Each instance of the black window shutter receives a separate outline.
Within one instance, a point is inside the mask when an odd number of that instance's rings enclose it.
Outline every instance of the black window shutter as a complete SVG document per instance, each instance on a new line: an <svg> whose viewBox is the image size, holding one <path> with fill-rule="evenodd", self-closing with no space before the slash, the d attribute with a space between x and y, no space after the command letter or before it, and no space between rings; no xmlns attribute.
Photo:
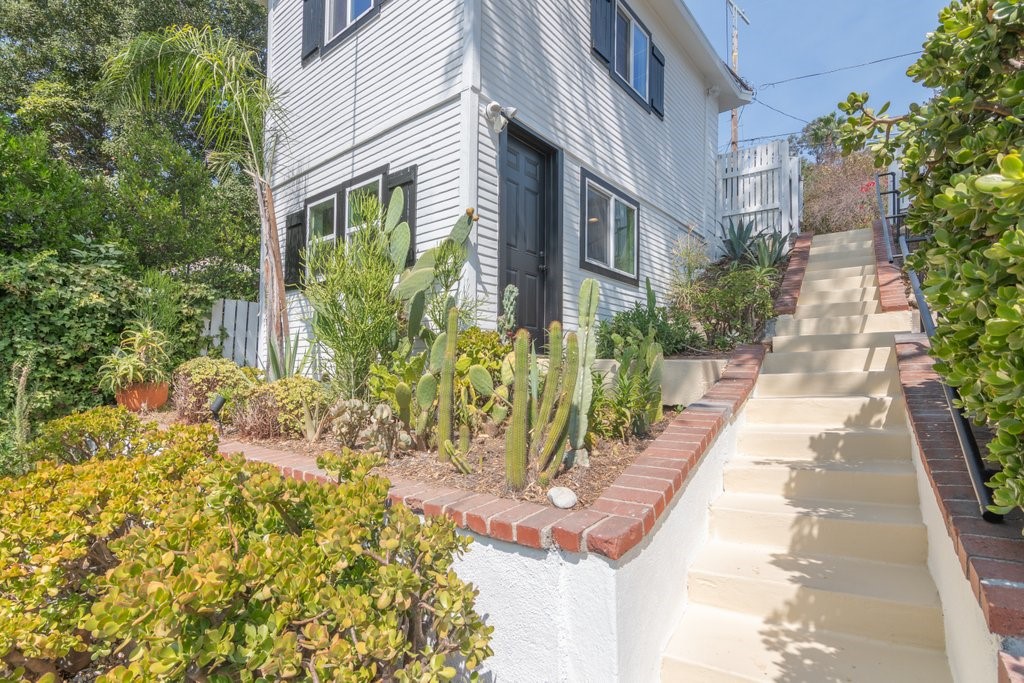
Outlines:
<svg viewBox="0 0 1024 683"><path fill-rule="evenodd" d="M401 187L404 195L404 204L400 219L408 223L410 230L410 245L406 265L410 266L415 262L416 246L416 179L417 167L415 165L390 173L387 177L387 200L390 201L391 195L396 188Z"/></svg>
<svg viewBox="0 0 1024 683"><path fill-rule="evenodd" d="M611 63L613 57L615 0L591 0L591 34L593 51L607 63Z"/></svg>
<svg viewBox="0 0 1024 683"><path fill-rule="evenodd" d="M304 265L302 255L306 245L305 211L289 214L286 218L286 230L284 276L286 289L294 289L300 285Z"/></svg>
<svg viewBox="0 0 1024 683"><path fill-rule="evenodd" d="M665 57L657 47L652 44L650 66L650 103L653 110L658 116L663 118L664 114L665 68Z"/></svg>
<svg viewBox="0 0 1024 683"><path fill-rule="evenodd" d="M324 0L303 0L302 52L301 56L304 60L318 50L321 46L325 30Z"/></svg>

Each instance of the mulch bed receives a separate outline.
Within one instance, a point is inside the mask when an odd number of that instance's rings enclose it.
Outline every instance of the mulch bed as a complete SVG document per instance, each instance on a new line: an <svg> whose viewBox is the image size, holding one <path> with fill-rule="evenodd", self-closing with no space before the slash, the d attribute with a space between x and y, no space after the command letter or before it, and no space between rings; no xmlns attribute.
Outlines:
<svg viewBox="0 0 1024 683"><path fill-rule="evenodd" d="M492 436L482 433L475 437L467 462L474 471L468 475L458 472L452 464L440 462L436 452L416 451L397 455L375 471L379 474L390 479L408 479L551 506L546 494L547 488L532 482L523 492L512 492L505 486L505 434ZM601 439L591 452L589 468L573 467L560 473L548 487L561 486L574 490L579 499L574 509L585 508L595 501L635 459L645 451L650 442L662 433L678 412L666 409L663 420L653 426L648 436L627 441ZM253 439L243 437L230 428L225 428L224 435L243 442L303 455L314 461L321 453L340 448L329 435L316 443L293 438ZM154 419L164 428L177 421L176 411L172 409L144 415L144 419ZM533 480L535 473L531 471L529 479Z"/></svg>

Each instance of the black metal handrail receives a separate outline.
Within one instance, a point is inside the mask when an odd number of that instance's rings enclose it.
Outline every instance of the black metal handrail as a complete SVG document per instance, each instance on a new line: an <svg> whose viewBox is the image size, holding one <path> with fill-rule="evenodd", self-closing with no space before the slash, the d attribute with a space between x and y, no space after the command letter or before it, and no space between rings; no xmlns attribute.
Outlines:
<svg viewBox="0 0 1024 683"><path fill-rule="evenodd" d="M924 296L919 277L914 269L906 265L910 252L907 236L900 230L905 214L902 209L902 199L897 186L897 179L894 171L876 175L876 191L885 245L889 262L893 264L895 256L892 248L893 240L891 226L892 221L897 221L898 256L902 261L914 294L923 331L929 340L935 335L935 327L930 308ZM986 467L970 421L956 403L959 398L955 389L942 382L947 407L951 414L958 441L964 456L973 489L983 518L992 523L1003 522L1003 516L989 510L988 506L992 505L992 491L986 484L990 475ZM891 186L885 192L881 188L881 177L891 178ZM887 211L883 199L883 194L891 195L891 212Z"/></svg>

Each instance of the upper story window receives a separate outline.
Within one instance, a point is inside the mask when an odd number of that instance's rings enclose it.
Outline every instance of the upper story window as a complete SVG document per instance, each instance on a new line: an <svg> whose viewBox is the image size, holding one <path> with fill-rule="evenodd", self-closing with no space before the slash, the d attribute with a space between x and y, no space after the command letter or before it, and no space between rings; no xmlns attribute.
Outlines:
<svg viewBox="0 0 1024 683"><path fill-rule="evenodd" d="M581 193L581 213L583 220L581 231L581 267L623 281L633 283L638 282L639 224L639 206L637 201L584 170L582 174Z"/></svg>
<svg viewBox="0 0 1024 683"><path fill-rule="evenodd" d="M650 36L622 3L618 3L615 24L615 71L624 80L642 97L646 100L648 95L648 81L650 46Z"/></svg>
<svg viewBox="0 0 1024 683"><path fill-rule="evenodd" d="M646 109L663 118L664 114L665 78L665 57L653 42L652 35L629 5L621 0L591 0L591 41L594 54L606 64L613 79L634 99Z"/></svg>
<svg viewBox="0 0 1024 683"><path fill-rule="evenodd" d="M327 4L327 27L326 40L329 41L340 34L347 28L371 11L374 7L376 0L325 0Z"/></svg>

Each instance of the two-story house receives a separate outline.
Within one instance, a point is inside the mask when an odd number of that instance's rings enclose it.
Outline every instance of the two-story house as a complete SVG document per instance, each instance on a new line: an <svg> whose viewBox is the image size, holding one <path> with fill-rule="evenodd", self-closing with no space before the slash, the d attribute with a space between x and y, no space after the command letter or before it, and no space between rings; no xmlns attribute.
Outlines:
<svg viewBox="0 0 1024 683"><path fill-rule="evenodd" d="M674 244L692 228L712 239L716 216L716 153L719 113L749 102L751 94L721 61L682 0L271 0L269 11L269 77L287 113L287 135L275 154L273 184L288 282L291 329L303 329L304 299L294 286L302 270L301 253L311 239L341 239L352 221L347 203L355 190L377 192L385 202L392 188L403 187L417 252L445 237L457 215L472 205L480 214L464 279L466 289L485 302L481 325L496 319L503 288L510 282L520 287L518 323L536 333L554 318L576 326L578 285L585 277L597 277L602 287L601 312L605 316L643 299L645 277L664 295L672 278Z"/></svg>

